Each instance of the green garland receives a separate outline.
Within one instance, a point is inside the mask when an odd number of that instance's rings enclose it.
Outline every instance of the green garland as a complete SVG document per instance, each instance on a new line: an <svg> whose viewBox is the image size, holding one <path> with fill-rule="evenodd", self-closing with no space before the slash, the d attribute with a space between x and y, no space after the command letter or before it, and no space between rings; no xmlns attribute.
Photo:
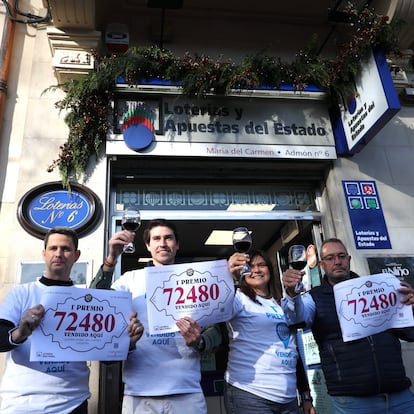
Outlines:
<svg viewBox="0 0 414 414"><path fill-rule="evenodd" d="M333 59L323 59L317 55L316 38L312 39L309 46L297 54L294 62L286 63L263 52L247 57L239 64L220 58L215 60L208 56L186 53L183 57L175 56L172 52L155 46L131 48L123 56L95 57L97 61L97 70L80 79L55 86L48 89L64 89L66 97L55 105L60 109L68 111L65 120L69 128L69 134L67 142L61 146L59 156L48 168L49 173L58 166L64 188L68 188L70 179L77 179L84 174L92 156L98 159L102 156L109 126L108 118L110 113L116 79L122 77L130 84L136 84L143 80L156 78L181 85L183 95L192 96L204 96L208 94L226 94L232 89L250 89L263 85L276 89L284 85L294 86L298 91L310 84L323 88L335 98L344 94L353 84L353 80L369 50L374 47L381 47L385 53L398 52L398 35L402 22L388 22L388 17L376 15L370 8L364 8L360 13L351 2L346 9L346 14L350 23L349 28L352 32L344 43L338 47L338 55Z"/></svg>

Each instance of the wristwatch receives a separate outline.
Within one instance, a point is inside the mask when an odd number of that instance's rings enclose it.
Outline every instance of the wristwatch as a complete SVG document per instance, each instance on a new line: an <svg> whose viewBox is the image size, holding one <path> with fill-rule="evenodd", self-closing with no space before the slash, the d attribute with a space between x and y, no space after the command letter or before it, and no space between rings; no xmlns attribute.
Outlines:
<svg viewBox="0 0 414 414"><path fill-rule="evenodd" d="M306 402L310 402L312 403L313 401L313 397L312 399L310 392L308 391L306 391L301 394L302 403Z"/></svg>

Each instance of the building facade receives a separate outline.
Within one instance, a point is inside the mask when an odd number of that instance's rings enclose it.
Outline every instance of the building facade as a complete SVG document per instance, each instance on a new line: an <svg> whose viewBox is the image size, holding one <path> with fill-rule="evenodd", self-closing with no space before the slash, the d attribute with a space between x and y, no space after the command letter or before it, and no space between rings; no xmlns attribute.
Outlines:
<svg viewBox="0 0 414 414"><path fill-rule="evenodd" d="M251 227L255 246L266 250L274 257L276 267L283 268L288 246L293 243L319 244L323 238L338 237L348 246L352 259L352 269L363 275L387 270L414 283L414 221L411 212L414 208L414 167L411 161L414 155L413 69L410 63L414 41L414 1L371 1L378 13L408 22L400 37L401 57L387 57L399 106L375 131L352 155L339 151L325 90L274 90L236 91L226 96L208 96L201 100L184 96L177 86L144 83L130 89L121 79L117 83L104 157L92 159L78 183L93 192L103 209L80 241L85 276L80 283L87 285L102 263L110 235L120 228L120 218L125 205L138 203L144 223L152 218L163 217L177 221L180 229L182 260L225 258L233 251L229 245L204 246L204 240L213 229L229 230L243 223ZM227 58L239 63L243 57L264 50L287 61L292 60L314 34L318 34L322 53L328 56L336 52L337 39L345 30L332 1L317 1L312 11L301 0L282 7L272 0L256 2L254 6L234 1L192 2L120 1L115 5L109 1L32 0L20 4L21 11L45 17L50 6L51 19L44 22L11 22L4 4L0 9L2 26L2 91L0 146L0 224L4 241L0 254L0 276L1 298L17 283L23 283L26 269L41 262L42 241L21 224L24 197L39 186L55 186L61 179L58 169L47 172L70 133L62 112L54 104L66 96L62 90L51 87L67 80L84 76L95 69L93 50L118 54L129 47L159 45L181 56L188 52ZM90 413L116 412L108 399L119 392L117 379L110 381L120 371L92 362ZM148 142L140 147L134 134L125 133L126 118L119 115L138 108L143 102L151 111L154 128ZM223 368L216 360L211 381L205 376L211 413L219 412L220 391L209 390ZM137 239L137 255L124 257L117 267L116 275L135 266L147 253ZM408 373L414 375L414 347L403 344ZM11 12L15 18L26 18Z"/></svg>

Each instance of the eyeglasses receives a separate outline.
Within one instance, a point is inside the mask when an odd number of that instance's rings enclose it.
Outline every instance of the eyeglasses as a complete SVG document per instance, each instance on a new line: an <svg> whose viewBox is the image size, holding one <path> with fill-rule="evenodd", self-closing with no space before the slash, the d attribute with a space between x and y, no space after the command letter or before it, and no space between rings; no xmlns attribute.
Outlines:
<svg viewBox="0 0 414 414"><path fill-rule="evenodd" d="M348 254L344 253L341 253L337 254L331 254L324 257L321 259L327 262L331 262L335 260L337 258L342 261L347 259L349 257Z"/></svg>

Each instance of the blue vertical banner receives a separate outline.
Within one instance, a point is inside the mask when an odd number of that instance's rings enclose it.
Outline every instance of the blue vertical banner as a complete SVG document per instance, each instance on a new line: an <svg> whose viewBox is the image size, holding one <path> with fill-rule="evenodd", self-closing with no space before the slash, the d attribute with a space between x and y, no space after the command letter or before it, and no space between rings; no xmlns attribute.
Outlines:
<svg viewBox="0 0 414 414"><path fill-rule="evenodd" d="M355 243L357 249L391 249L391 245L377 189L375 181L342 181L353 232Z"/></svg>

